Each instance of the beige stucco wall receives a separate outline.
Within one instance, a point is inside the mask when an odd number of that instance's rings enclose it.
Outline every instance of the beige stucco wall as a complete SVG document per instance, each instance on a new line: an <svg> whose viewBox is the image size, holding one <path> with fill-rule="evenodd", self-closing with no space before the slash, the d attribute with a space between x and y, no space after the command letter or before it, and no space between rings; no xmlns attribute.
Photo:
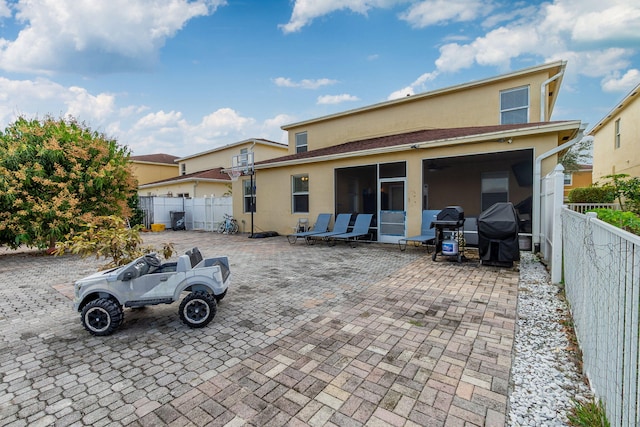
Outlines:
<svg viewBox="0 0 640 427"><path fill-rule="evenodd" d="M232 157L241 154L241 150L246 148L254 152L254 161L256 162L282 156L288 154L288 148L285 146L280 147L271 145L261 144L257 144L251 148L253 144L251 141L244 144L234 145L228 148L224 148L217 151L210 152L180 161L179 164L186 163L186 174L192 173L215 168L221 168L231 167L232 163Z"/></svg>
<svg viewBox="0 0 640 427"><path fill-rule="evenodd" d="M154 163L143 163L132 161L131 164L134 176L138 179L138 185L141 185L166 179L178 176L178 164L174 165Z"/></svg>
<svg viewBox="0 0 640 427"><path fill-rule="evenodd" d="M640 177L640 105L639 96L635 96L623 109L616 112L603 126L593 133L594 138L593 151L593 181L596 182L609 174L626 174L633 176ZM620 148L615 149L615 122L620 118Z"/></svg>
<svg viewBox="0 0 640 427"><path fill-rule="evenodd" d="M179 194L183 194L188 193L190 197L221 197L230 190L226 183L210 182L205 182L199 181L196 186L193 182L161 185L155 186L151 188L144 188L138 189L138 196L165 196L170 192L175 197Z"/></svg>
<svg viewBox="0 0 640 427"><path fill-rule="evenodd" d="M309 150L330 146L350 141L432 128L444 128L495 125L500 124L500 90L529 86L529 122L540 122L540 90L542 83L559 70L553 69L530 74L515 76L479 86L450 91L426 97L416 95L400 101L383 105L379 108L356 111L351 114L330 117L325 120L314 121L287 129L289 138L289 153L295 153L295 133L306 131Z"/></svg>
<svg viewBox="0 0 640 427"><path fill-rule="evenodd" d="M419 234L422 206L423 160L435 158L457 156L514 150L533 149L533 158L557 146L559 138L555 133L531 137L520 137L511 144L489 142L406 151L362 157L346 158L327 162L303 164L269 169L257 169L255 177L257 192L256 203L257 209L253 219L257 230L272 230L282 234L289 234L299 218L309 218L312 224L319 213L335 213L335 169L342 168L403 161L407 161L407 182L406 186L407 200L407 225L408 235ZM479 213L480 176L482 165L465 169L464 176L441 176L438 182L448 182L448 187L430 188L429 202L432 209L439 209L451 204L461 204L468 212ZM292 214L291 177L299 174L309 174L309 214ZM236 218L250 224L250 213L243 213L242 180L250 178L244 177L233 184L233 211ZM524 189L519 187L514 176L510 175L510 198L515 204L532 191L530 187ZM555 155L542 162L542 175L552 171L558 161ZM463 185L455 184L463 181Z"/></svg>

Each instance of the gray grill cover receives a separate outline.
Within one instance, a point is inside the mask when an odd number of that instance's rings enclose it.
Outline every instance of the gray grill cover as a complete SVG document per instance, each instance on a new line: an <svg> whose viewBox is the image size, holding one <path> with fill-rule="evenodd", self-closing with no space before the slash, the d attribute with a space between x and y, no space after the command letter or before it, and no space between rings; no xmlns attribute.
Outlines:
<svg viewBox="0 0 640 427"><path fill-rule="evenodd" d="M496 203L482 213L478 218L477 224L478 232L478 243L480 259L484 261L511 263L520 259L518 235L519 221L516 211L512 203Z"/></svg>

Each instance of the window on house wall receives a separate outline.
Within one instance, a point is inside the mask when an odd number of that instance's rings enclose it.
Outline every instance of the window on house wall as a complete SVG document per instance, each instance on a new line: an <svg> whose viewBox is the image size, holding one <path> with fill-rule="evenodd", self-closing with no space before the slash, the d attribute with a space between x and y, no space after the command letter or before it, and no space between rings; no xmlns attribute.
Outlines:
<svg viewBox="0 0 640 427"><path fill-rule="evenodd" d="M296 133L295 135L296 153L300 153L309 151L308 150L307 137L307 132Z"/></svg>
<svg viewBox="0 0 640 427"><path fill-rule="evenodd" d="M509 89L500 92L500 116L501 124L507 124L528 123L529 119L529 87L521 87L519 88Z"/></svg>
<svg viewBox="0 0 640 427"><path fill-rule="evenodd" d="M572 184L572 173L565 173L564 176L564 186L571 186Z"/></svg>
<svg viewBox="0 0 640 427"><path fill-rule="evenodd" d="M615 149L620 148L621 144L620 138L621 134L620 129L620 119L617 119L615 122Z"/></svg>
<svg viewBox="0 0 640 427"><path fill-rule="evenodd" d="M306 174L304 175L296 175L292 177L292 213L309 213L309 178Z"/></svg>
<svg viewBox="0 0 640 427"><path fill-rule="evenodd" d="M185 175L186 173L186 165L185 163L181 163L180 166L181 171L181 175Z"/></svg>
<svg viewBox="0 0 640 427"><path fill-rule="evenodd" d="M248 148L242 148L240 151L240 156L239 160L240 166L246 166L248 163Z"/></svg>
<svg viewBox="0 0 640 427"><path fill-rule="evenodd" d="M252 181L249 179L243 180L244 209L244 213L256 212L255 184L252 189Z"/></svg>

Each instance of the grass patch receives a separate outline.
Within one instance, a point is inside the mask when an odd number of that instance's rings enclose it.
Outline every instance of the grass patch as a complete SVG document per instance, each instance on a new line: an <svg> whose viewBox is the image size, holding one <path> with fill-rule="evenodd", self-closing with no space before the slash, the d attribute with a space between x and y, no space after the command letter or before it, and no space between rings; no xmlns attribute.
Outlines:
<svg viewBox="0 0 640 427"><path fill-rule="evenodd" d="M568 416L568 420L571 426L578 427L610 427L610 424L606 417L605 407L601 400L597 401L593 400L588 402L582 402L574 401L574 407Z"/></svg>

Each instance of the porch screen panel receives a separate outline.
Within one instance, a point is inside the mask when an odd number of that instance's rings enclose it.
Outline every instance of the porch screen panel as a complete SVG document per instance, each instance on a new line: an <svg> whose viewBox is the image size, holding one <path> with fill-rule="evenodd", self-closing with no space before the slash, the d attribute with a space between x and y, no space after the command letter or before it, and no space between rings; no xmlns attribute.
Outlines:
<svg viewBox="0 0 640 427"><path fill-rule="evenodd" d="M405 215L406 215L404 211L381 211L381 218L380 225L382 234L387 235L404 236L405 228Z"/></svg>

